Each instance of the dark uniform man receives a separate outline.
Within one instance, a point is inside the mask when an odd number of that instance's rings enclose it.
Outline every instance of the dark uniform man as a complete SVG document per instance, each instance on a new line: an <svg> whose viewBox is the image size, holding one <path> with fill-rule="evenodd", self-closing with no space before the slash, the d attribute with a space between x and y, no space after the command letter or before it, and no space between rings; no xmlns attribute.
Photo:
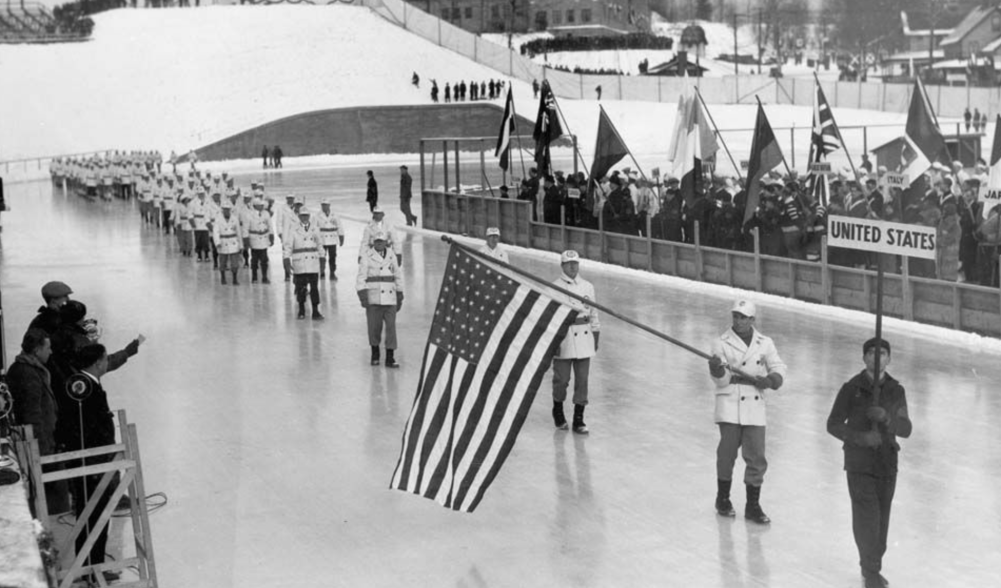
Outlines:
<svg viewBox="0 0 1001 588"><path fill-rule="evenodd" d="M836 398L827 422L827 432L843 441L844 463L852 506L853 531L860 558L860 565L866 588L881 588L889 584L881 574L882 558L886 550L890 512L896 484L899 444L896 437L910 437L912 424L909 418L905 392L900 383L884 371L891 359L889 342L880 340L878 400L874 391L877 340L873 338L863 344L863 360L866 368L842 386Z"/></svg>
<svg viewBox="0 0 1001 588"><path fill-rule="evenodd" d="M370 207L370 211L376 207L378 203L378 190L377 183L371 170L367 170L367 174L368 178L367 183L366 200Z"/></svg>
<svg viewBox="0 0 1001 588"><path fill-rule="evenodd" d="M401 210L405 216L406 220L407 226L417 226L417 217L413 214L411 209L412 189L412 178L408 172L408 168L405 164L399 167L401 171L400 190L400 204Z"/></svg>

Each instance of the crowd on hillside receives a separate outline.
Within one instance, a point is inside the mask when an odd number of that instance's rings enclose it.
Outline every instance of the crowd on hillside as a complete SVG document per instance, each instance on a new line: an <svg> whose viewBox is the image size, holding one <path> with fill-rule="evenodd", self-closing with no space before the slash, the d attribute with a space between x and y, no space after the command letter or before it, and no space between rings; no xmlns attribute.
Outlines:
<svg viewBox="0 0 1001 588"><path fill-rule="evenodd" d="M541 178L533 167L528 177L520 182L516 199L532 201L539 221L646 237L648 224L651 238L688 243L698 242L702 246L754 252L753 228L757 228L761 254L814 261L821 260L822 239L827 233L827 218L832 214L893 221L935 227L938 235L937 260L910 259L907 270L914 276L998 286L998 255L1001 244L1001 206L994 207L985 218L978 190L987 183L986 166L980 164L971 174L956 161L951 171L938 163L927 175L928 189L924 197L905 202L901 188L886 190L882 181L887 171L882 167L854 181L849 174L831 177L829 205L821 206L812 195L808 177L770 175L763 180L759 204L747 223L743 223L747 197L743 180L715 176L697 185L694 198L682 198L680 182L674 178L645 178L627 167L611 174L589 189L585 173L567 174L559 171ZM870 255L864 252L830 247L827 261L834 265L874 269L881 263L885 272L901 273L900 257ZM506 185L501 191L501 197L510 197Z"/></svg>
<svg viewBox="0 0 1001 588"><path fill-rule="evenodd" d="M451 83L445 82L443 94L436 79L431 79L430 96L433 103L442 102L446 103L485 100L492 100L503 97L504 89L506 85L505 81L491 79L487 81L461 80ZM415 72L412 77L412 84L419 89L420 79Z"/></svg>
<svg viewBox="0 0 1001 588"><path fill-rule="evenodd" d="M594 51L632 49L663 50L671 50L673 46L673 38L660 36L647 33L630 33L623 35L599 36L564 36L552 38L539 38L525 43L520 47L521 54L531 57L541 54L559 52Z"/></svg>

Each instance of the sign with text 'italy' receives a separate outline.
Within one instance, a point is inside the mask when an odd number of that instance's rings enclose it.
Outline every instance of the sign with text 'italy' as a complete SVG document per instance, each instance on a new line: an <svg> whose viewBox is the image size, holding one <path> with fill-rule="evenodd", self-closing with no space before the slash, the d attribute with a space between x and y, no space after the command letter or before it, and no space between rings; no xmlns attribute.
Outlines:
<svg viewBox="0 0 1001 588"><path fill-rule="evenodd" d="M828 246L855 249L934 260L936 248L936 228L923 226L843 216L830 216L828 230Z"/></svg>

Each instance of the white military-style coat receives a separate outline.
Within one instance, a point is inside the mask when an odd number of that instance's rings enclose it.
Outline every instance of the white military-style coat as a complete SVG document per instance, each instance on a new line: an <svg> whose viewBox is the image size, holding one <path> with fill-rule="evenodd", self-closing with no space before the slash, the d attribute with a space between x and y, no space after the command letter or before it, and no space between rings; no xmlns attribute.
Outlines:
<svg viewBox="0 0 1001 588"><path fill-rule="evenodd" d="M293 274L302 274L319 273L322 261L326 259L322 245L319 230L316 224L312 222L304 224L300 222L287 228L285 238L283 242L283 258L291 260Z"/></svg>
<svg viewBox="0 0 1001 588"><path fill-rule="evenodd" d="M397 262L396 255L387 247L383 255L373 248L366 250L362 253L356 285L356 290L361 293L366 292L369 305L390 305L395 306L397 302L397 292L403 292L402 273Z"/></svg>
<svg viewBox="0 0 1001 588"><path fill-rule="evenodd" d="M344 234L341 228L338 218L333 214L324 214L322 211L316 215L315 219L320 231L322 240L322 245L327 246L335 246L343 244Z"/></svg>
<svg viewBox="0 0 1001 588"><path fill-rule="evenodd" d="M750 381L734 373L731 368L736 368L753 378L776 373L785 378L787 367L778 354L773 340L755 329L749 346L730 328L712 343L712 353L724 360L725 374L718 378L711 376L715 386L715 422L731 423L748 426L766 426L766 404L764 390L759 389Z"/></svg>
<svg viewBox="0 0 1001 588"><path fill-rule="evenodd" d="M243 241L243 230L237 216L231 211L229 219L227 219L221 214L216 218L213 224L213 239L219 254L231 254L240 253L243 249L242 245Z"/></svg>
<svg viewBox="0 0 1001 588"><path fill-rule="evenodd" d="M597 310L576 299L565 297L564 303L570 306L579 312L578 318L570 327L566 336L561 343L555 357L557 359L577 359L590 358L596 354L596 349L594 335L600 331L600 324ZM572 280L565 273L552 283L592 301L596 300L594 288L590 282L578 276Z"/></svg>
<svg viewBox="0 0 1001 588"><path fill-rule="evenodd" d="M507 252L500 243L496 248L490 248L488 244L483 244L478 251L505 263L510 263Z"/></svg>
<svg viewBox="0 0 1001 588"><path fill-rule="evenodd" d="M189 206L189 212L192 228L196 231L208 231L208 209L205 201L200 198L197 198L192 200Z"/></svg>
<svg viewBox="0 0 1001 588"><path fill-rule="evenodd" d="M250 249L268 249L271 245L271 239L274 233L271 221L271 213L265 209L255 210L246 218Z"/></svg>
<svg viewBox="0 0 1001 588"><path fill-rule="evenodd" d="M396 232L390 223L384 220L378 222L371 220L365 225L359 249L363 256L365 250L373 248L374 236L380 232L385 232L388 238L387 245L388 249L398 255L402 254L402 250L396 236Z"/></svg>

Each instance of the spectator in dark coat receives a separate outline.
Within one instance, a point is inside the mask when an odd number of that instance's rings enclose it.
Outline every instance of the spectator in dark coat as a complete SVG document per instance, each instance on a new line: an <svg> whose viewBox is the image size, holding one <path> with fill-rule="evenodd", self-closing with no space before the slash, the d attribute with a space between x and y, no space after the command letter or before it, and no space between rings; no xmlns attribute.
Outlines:
<svg viewBox="0 0 1001 588"><path fill-rule="evenodd" d="M408 168L405 164L399 167L401 171L400 190L400 202L401 210L405 215L407 226L417 226L417 217L413 213L411 209L412 191L412 178L408 172Z"/></svg>
<svg viewBox="0 0 1001 588"><path fill-rule="evenodd" d="M29 329L24 336L21 346L21 353L16 357L7 374L7 380L13 400L14 417L19 424L32 426L34 438L38 441L40 454L44 456L57 453L57 444L55 438L58 414L58 404L52 388L51 377L46 365L50 358L52 349L50 336L40 329ZM50 513L62 513L69 509L69 503L66 482L62 481L45 484L47 507Z"/></svg>
<svg viewBox="0 0 1001 588"><path fill-rule="evenodd" d="M270 156L270 152L269 148L265 145L262 150L263 168L268 169Z"/></svg>
<svg viewBox="0 0 1001 588"><path fill-rule="evenodd" d="M367 184L366 200L370 207L370 211L376 207L378 202L378 187L372 171L370 169L366 172L368 177ZM446 99L447 97L447 86L446 88Z"/></svg>
<svg viewBox="0 0 1001 588"><path fill-rule="evenodd" d="M532 205L532 217L533 221L537 221L537 208L536 204L539 188L539 179L537 169L533 167L529 170L530 177L522 180L517 199L524 201L529 201Z"/></svg>
<svg viewBox="0 0 1001 588"><path fill-rule="evenodd" d="M606 201L602 212L605 231L630 234L636 234L635 227L635 206L627 187L622 186L621 180L613 176L612 183L615 187Z"/></svg>
<svg viewBox="0 0 1001 588"><path fill-rule="evenodd" d="M556 184L552 175L546 175L544 182L543 211L544 223L557 225L561 224L561 212L564 202L564 197L561 190Z"/></svg>
<svg viewBox="0 0 1001 588"><path fill-rule="evenodd" d="M282 162L283 152L280 147L281 146L276 145L273 149L273 160L275 168L282 168L283 166Z"/></svg>

